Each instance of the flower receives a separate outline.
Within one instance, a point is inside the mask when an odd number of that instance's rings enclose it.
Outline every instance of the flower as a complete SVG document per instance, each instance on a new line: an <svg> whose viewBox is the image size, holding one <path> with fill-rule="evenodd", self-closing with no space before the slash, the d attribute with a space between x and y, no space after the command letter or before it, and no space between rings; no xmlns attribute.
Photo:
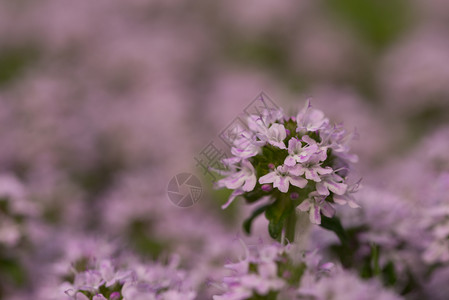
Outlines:
<svg viewBox="0 0 449 300"><path fill-rule="evenodd" d="M356 193L359 189L360 187L360 181L347 187L346 191L345 193L341 195L337 193L335 194L333 198L334 202L340 205L344 205L347 204L352 208L360 208L360 204L359 206L355 201L354 197L352 194Z"/></svg>
<svg viewBox="0 0 449 300"><path fill-rule="evenodd" d="M237 135L233 140L233 145L234 145L231 149L231 153L237 157L243 159L247 159L256 155L260 152L260 147L256 140L256 136L247 131L243 130L239 130L239 132L235 135Z"/></svg>
<svg viewBox="0 0 449 300"><path fill-rule="evenodd" d="M269 233L275 239L281 236L286 224L281 224L274 216L286 214L296 206L302 203L301 208L309 210L312 223L320 224L320 210L325 215L334 216L334 209L330 203L347 204L351 207L358 207L351 196L357 189L349 190L346 181L350 174L351 163L356 161L356 156L350 153L349 142L355 135L349 134L339 125L329 124L329 121L320 110L313 109L309 100L303 109L294 117L286 117L278 110L273 115L268 111L262 111L259 116L251 115L247 118L247 128L237 138L231 151L233 156L224 160L224 164L228 166L228 170L218 172L227 177L218 182L217 187L225 187L233 191L228 201L221 207L226 208L238 196L242 196L250 203L254 203L264 198L270 200L268 204L257 208L245 224L245 230L249 230L253 219L261 214L262 209L267 209L270 213L265 215L269 221ZM291 191L289 202L279 205L283 200L279 193L287 193Z"/></svg>
<svg viewBox="0 0 449 300"><path fill-rule="evenodd" d="M326 216L330 218L334 216L335 210L330 203L325 200L326 196L321 195L316 192L312 192L307 199L302 202L297 208L299 210L304 212L309 211L309 218L312 224L321 224L321 212Z"/></svg>
<svg viewBox="0 0 449 300"><path fill-rule="evenodd" d="M281 260L281 256L286 249L278 244L268 245L264 245L260 248L255 249L255 251L250 251L244 243L240 241L245 252L245 257L238 262L225 265L226 268L232 271L233 273L223 279L224 294L212 296L214 300L242 300L250 298L255 294L262 295L266 295L271 291L278 291L287 285L284 279L278 276L278 268L277 263Z"/></svg>
<svg viewBox="0 0 449 300"><path fill-rule="evenodd" d="M332 173L333 171L331 167L321 167L322 151L319 152L310 157L308 161L302 164L298 164L292 167L290 173L297 176L305 174L305 178L317 182L321 182L322 175L326 175Z"/></svg>
<svg viewBox="0 0 449 300"><path fill-rule="evenodd" d="M298 113L296 117L297 125L297 132L306 131L317 131L324 128L328 125L329 121L328 119L324 117L324 113L322 111L312 108L310 99L308 100L304 108Z"/></svg>
<svg viewBox="0 0 449 300"><path fill-rule="evenodd" d="M273 183L273 187L278 188L282 193L287 193L289 188L289 184L296 186L300 188L304 188L307 184L307 180L299 176L295 175L291 173L291 169L287 166L283 165L279 166L273 171L259 178L259 183L262 184Z"/></svg>
<svg viewBox="0 0 449 300"><path fill-rule="evenodd" d="M315 276L315 274L308 274L306 273L300 286L297 290L297 295L293 299L326 299L330 300L353 299L376 300L401 300L403 298L391 291L384 288L380 282L374 279L368 280L363 280L355 274L345 270L341 268L335 269L331 276Z"/></svg>
<svg viewBox="0 0 449 300"><path fill-rule="evenodd" d="M284 125L276 123L275 123L271 125L267 131L266 136L268 143L272 145L281 149L286 149L286 147L284 143L284 141L287 135L286 132Z"/></svg>
<svg viewBox="0 0 449 300"><path fill-rule="evenodd" d="M230 166L232 170L228 172L228 177L222 179L217 182L217 186L221 187L225 187L229 189L240 189L247 192L253 190L256 184L257 180L255 173L255 170L251 163L247 160L242 160L240 163L240 167L233 165Z"/></svg>
<svg viewBox="0 0 449 300"><path fill-rule="evenodd" d="M317 191L320 195L324 195L326 196L330 194L330 192L332 192L337 195L341 195L340 196L345 194L347 189L347 184L343 183L343 178L335 173L334 171L333 173L323 174L325 175L321 178L320 182L317 182L316 187Z"/></svg>
<svg viewBox="0 0 449 300"><path fill-rule="evenodd" d="M302 143L296 138L294 137L289 140L288 147L288 151L289 155L285 158L284 164L288 166L293 166L297 163L302 163L307 161L313 154L317 152L318 148L317 144L316 143L305 147L302 147Z"/></svg>

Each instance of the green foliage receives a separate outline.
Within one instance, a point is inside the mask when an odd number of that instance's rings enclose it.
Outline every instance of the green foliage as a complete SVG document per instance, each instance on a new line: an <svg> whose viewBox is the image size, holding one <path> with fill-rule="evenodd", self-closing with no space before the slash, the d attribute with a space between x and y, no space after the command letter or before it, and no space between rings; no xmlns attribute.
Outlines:
<svg viewBox="0 0 449 300"><path fill-rule="evenodd" d="M28 67L37 59L38 54L37 50L32 47L26 46L28 47L18 47L0 48L0 87L8 84L20 76L25 70Z"/></svg>
<svg viewBox="0 0 449 300"><path fill-rule="evenodd" d="M295 287L299 287L302 276L306 270L308 268L307 267L305 263L295 264L290 261L287 257L284 258L289 260L285 263L279 263L278 266L278 276L281 277L285 278L289 285L290 286Z"/></svg>
<svg viewBox="0 0 449 300"><path fill-rule="evenodd" d="M0 249L0 277L2 281L2 285L7 284L18 288L25 285L27 282L27 275L23 267L20 262L20 261L4 252L3 249ZM1 299L4 292L0 285L0 297Z"/></svg>
<svg viewBox="0 0 449 300"><path fill-rule="evenodd" d="M246 299L249 300L276 300L277 298L278 292L273 291L269 291L266 295L260 295L256 293L250 298Z"/></svg>
<svg viewBox="0 0 449 300"><path fill-rule="evenodd" d="M339 16L360 34L364 38L374 46L378 48L383 48L396 39L407 27L409 14L407 1L401 0L380 1L374 0L351 0L337 1L331 0L326 2L332 12Z"/></svg>
<svg viewBox="0 0 449 300"><path fill-rule="evenodd" d="M267 204L259 207L254 210L249 218L246 219L243 224L243 228L246 233L249 234L251 233L251 229L252 223L258 216L265 212L267 208L271 206L271 204Z"/></svg>
<svg viewBox="0 0 449 300"><path fill-rule="evenodd" d="M265 212L265 216L269 222L268 230L270 235L273 239L277 239L279 240L286 221L290 214L295 214L295 210L293 206L293 202L287 197L289 196L280 193L276 193L278 194L274 203L267 208Z"/></svg>
<svg viewBox="0 0 449 300"><path fill-rule="evenodd" d="M324 228L334 232L336 234L340 241L343 246L349 247L349 241L348 236L340 221L337 217L329 218L323 215L321 219L321 224L320 226Z"/></svg>
<svg viewBox="0 0 449 300"><path fill-rule="evenodd" d="M148 232L151 232L151 222L148 220L145 221L141 220L135 220L131 225L129 229L129 233L127 235L130 241L135 248L137 252L143 255L154 259L158 258L161 254L169 248L169 244L160 240L155 239L148 235Z"/></svg>

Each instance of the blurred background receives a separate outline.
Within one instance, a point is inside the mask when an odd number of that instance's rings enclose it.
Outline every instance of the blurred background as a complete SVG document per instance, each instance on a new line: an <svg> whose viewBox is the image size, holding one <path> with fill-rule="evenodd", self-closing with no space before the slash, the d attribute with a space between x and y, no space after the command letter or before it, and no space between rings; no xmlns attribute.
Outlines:
<svg viewBox="0 0 449 300"><path fill-rule="evenodd" d="M184 265L204 270L194 281L202 287L225 250L222 246L239 232L241 211L236 203L223 213L219 207L227 198L225 191L206 194L192 209L178 209L168 201L165 190L170 177L182 171L196 172L194 157L230 123L262 91L293 116L311 96L313 105L335 122L343 122L347 129L357 128L359 139L353 143L353 151L359 155L358 173L367 181L375 185L400 187L410 194L411 186L425 183L413 177L416 173L432 175L449 168L448 150L449 144L449 2L444 0L286 1L220 1L140 0L120 1L0 0L0 197L5 205L0 205L0 299L21 299L34 292L46 300L57 278L54 263L74 258L82 247L92 243L92 249L104 249L96 244L115 243L132 250L141 257L152 259L176 252L187 258ZM203 178L206 189L213 185Z"/></svg>

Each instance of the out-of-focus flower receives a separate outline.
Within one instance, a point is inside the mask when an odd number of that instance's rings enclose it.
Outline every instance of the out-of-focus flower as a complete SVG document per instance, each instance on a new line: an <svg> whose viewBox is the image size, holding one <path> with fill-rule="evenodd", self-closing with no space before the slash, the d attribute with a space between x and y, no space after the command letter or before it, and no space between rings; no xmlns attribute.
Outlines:
<svg viewBox="0 0 449 300"><path fill-rule="evenodd" d="M375 280L364 281L356 275L342 269L338 269L333 272L332 276L323 276L315 280L304 278L304 281L308 283L301 286L297 291L297 299L319 299L338 300L355 299L378 300L398 300L403 299L402 297L389 290L382 287L381 283Z"/></svg>

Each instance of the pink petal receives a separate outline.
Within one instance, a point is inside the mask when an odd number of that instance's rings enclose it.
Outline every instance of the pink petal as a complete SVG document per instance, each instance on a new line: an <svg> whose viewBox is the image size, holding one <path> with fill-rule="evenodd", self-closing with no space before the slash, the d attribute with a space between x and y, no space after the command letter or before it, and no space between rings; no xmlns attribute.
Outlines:
<svg viewBox="0 0 449 300"><path fill-rule="evenodd" d="M320 208L315 205L312 205L310 209L309 216L310 221L314 224L321 224L321 221Z"/></svg>
<svg viewBox="0 0 449 300"><path fill-rule="evenodd" d="M238 188L242 186L245 180L245 176L244 176L243 172L239 172L237 173L236 173L223 180L223 181L225 185L228 189L234 189Z"/></svg>
<svg viewBox="0 0 449 300"><path fill-rule="evenodd" d="M321 210L324 215L330 218L334 216L335 212L335 210L332 206L332 205L327 202L324 202L321 207Z"/></svg>
<svg viewBox="0 0 449 300"><path fill-rule="evenodd" d="M311 206L310 200L307 199L305 200L299 205L297 207L300 211L304 211L304 212L309 210Z"/></svg>
<svg viewBox="0 0 449 300"><path fill-rule="evenodd" d="M277 176L275 172L273 171L259 178L259 182L260 184L273 183L275 180Z"/></svg>
<svg viewBox="0 0 449 300"><path fill-rule="evenodd" d="M349 199L348 204L351 208L360 208L360 205L359 205L355 202L351 200L350 201Z"/></svg>
<svg viewBox="0 0 449 300"><path fill-rule="evenodd" d="M305 179L301 177L290 177L289 180L291 184L295 186L300 188L304 188L307 184L308 181Z"/></svg>
<svg viewBox="0 0 449 300"><path fill-rule="evenodd" d="M247 177L247 178L244 185L243 185L242 189L245 191L252 191L256 185L257 179L255 175L251 175L253 176Z"/></svg>
<svg viewBox="0 0 449 300"><path fill-rule="evenodd" d="M289 174L296 176L299 176L304 174L305 170L301 165L298 164L294 166L289 168L288 170Z"/></svg>
<svg viewBox="0 0 449 300"><path fill-rule="evenodd" d="M325 186L323 182L318 182L316 185L316 189L319 194L322 195L328 195L330 194L326 186Z"/></svg>
<svg viewBox="0 0 449 300"><path fill-rule="evenodd" d="M347 201L345 196L335 195L334 195L333 199L335 203L339 204L340 205L344 205L349 201Z"/></svg>
<svg viewBox="0 0 449 300"><path fill-rule="evenodd" d="M339 183L332 181L328 181L324 183L328 189L334 193L338 195L342 195L345 194L347 189L347 185L343 183Z"/></svg>
<svg viewBox="0 0 449 300"><path fill-rule="evenodd" d="M296 160L291 156L287 156L284 162L285 165L290 166L294 166L296 164Z"/></svg>
<svg viewBox="0 0 449 300"><path fill-rule="evenodd" d="M289 183L286 177L279 177L279 180L276 180L278 181L274 183L274 186L278 188L280 192L287 193L289 188Z"/></svg>
<svg viewBox="0 0 449 300"><path fill-rule="evenodd" d="M222 209L226 209L234 200L237 196L242 195L244 192L241 190L237 190L233 191L228 200L225 204L221 206Z"/></svg>
<svg viewBox="0 0 449 300"><path fill-rule="evenodd" d="M297 149L297 145L299 141L295 138L291 138L288 143L288 149L289 153L293 153L295 149L296 150Z"/></svg>
<svg viewBox="0 0 449 300"><path fill-rule="evenodd" d="M318 175L314 169L305 169L305 177L310 180L312 180L316 182L320 182L321 180L321 179Z"/></svg>

